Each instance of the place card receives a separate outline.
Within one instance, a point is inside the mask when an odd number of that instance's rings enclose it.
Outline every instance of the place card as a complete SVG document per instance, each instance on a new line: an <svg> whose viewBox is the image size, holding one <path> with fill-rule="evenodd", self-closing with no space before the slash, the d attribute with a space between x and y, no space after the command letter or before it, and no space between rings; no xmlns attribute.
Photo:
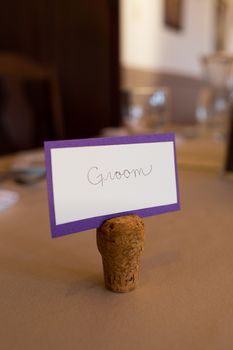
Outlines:
<svg viewBox="0 0 233 350"><path fill-rule="evenodd" d="M45 154L50 218L52 238L98 227L107 219L118 216L134 214L144 217L172 211L180 209L175 144L175 137L173 133L165 134L86 139L62 141L53 141L45 142Z"/></svg>

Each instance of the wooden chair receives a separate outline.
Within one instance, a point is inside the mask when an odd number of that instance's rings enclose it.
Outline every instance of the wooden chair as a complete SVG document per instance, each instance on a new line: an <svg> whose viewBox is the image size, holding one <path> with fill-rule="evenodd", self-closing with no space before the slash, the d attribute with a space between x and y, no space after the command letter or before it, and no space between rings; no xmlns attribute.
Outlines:
<svg viewBox="0 0 233 350"><path fill-rule="evenodd" d="M60 139L64 137L64 132L59 91L56 73L53 67L39 64L28 58L18 54L4 52L0 54L0 154L37 147L43 147L43 140L54 139Z"/></svg>

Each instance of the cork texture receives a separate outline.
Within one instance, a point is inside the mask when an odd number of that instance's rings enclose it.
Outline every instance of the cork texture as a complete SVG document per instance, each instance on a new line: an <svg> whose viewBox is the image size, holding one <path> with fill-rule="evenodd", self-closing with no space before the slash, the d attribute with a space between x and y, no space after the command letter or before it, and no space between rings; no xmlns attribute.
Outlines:
<svg viewBox="0 0 233 350"><path fill-rule="evenodd" d="M102 256L103 266L105 285L107 289L116 292L128 292L136 288L139 279L140 261L141 255L144 248L144 224L142 219L135 215L129 215L110 219L104 222L101 227L97 229L97 244L99 251Z"/></svg>

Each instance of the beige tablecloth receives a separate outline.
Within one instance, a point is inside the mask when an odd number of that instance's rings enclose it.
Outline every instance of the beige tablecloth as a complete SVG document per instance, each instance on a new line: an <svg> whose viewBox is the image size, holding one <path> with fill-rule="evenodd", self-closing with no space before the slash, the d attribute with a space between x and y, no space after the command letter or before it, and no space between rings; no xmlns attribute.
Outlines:
<svg viewBox="0 0 233 350"><path fill-rule="evenodd" d="M181 211L162 215L145 219L146 233L146 245L143 257L140 284L136 290L127 294L115 294L104 289L103 282L101 259L96 246L94 230L84 232L55 239L50 239L46 187L45 182L32 187L20 187L6 182L3 187L19 191L21 197L19 203L10 209L0 212L0 346L2 350L92 349L111 350L151 349L228 350L233 348L233 182L214 173L202 172L180 171Z"/></svg>

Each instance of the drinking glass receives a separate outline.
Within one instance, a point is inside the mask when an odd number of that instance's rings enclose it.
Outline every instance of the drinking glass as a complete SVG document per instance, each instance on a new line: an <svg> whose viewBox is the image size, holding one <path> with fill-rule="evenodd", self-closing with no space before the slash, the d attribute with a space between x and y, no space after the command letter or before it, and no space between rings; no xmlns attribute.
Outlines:
<svg viewBox="0 0 233 350"><path fill-rule="evenodd" d="M160 132L164 131L168 125L170 120L170 102L171 94L169 88L165 87L136 87L124 91L125 101L122 111L123 123L128 129L131 134L149 133Z"/></svg>
<svg viewBox="0 0 233 350"><path fill-rule="evenodd" d="M231 103L232 85L232 76L233 56L231 56L220 53L213 55L204 57L202 61L203 67L203 75L205 86L200 92L196 112L196 116L199 126L199 130L203 133L208 134L216 140L225 140L229 121L229 111Z"/></svg>

